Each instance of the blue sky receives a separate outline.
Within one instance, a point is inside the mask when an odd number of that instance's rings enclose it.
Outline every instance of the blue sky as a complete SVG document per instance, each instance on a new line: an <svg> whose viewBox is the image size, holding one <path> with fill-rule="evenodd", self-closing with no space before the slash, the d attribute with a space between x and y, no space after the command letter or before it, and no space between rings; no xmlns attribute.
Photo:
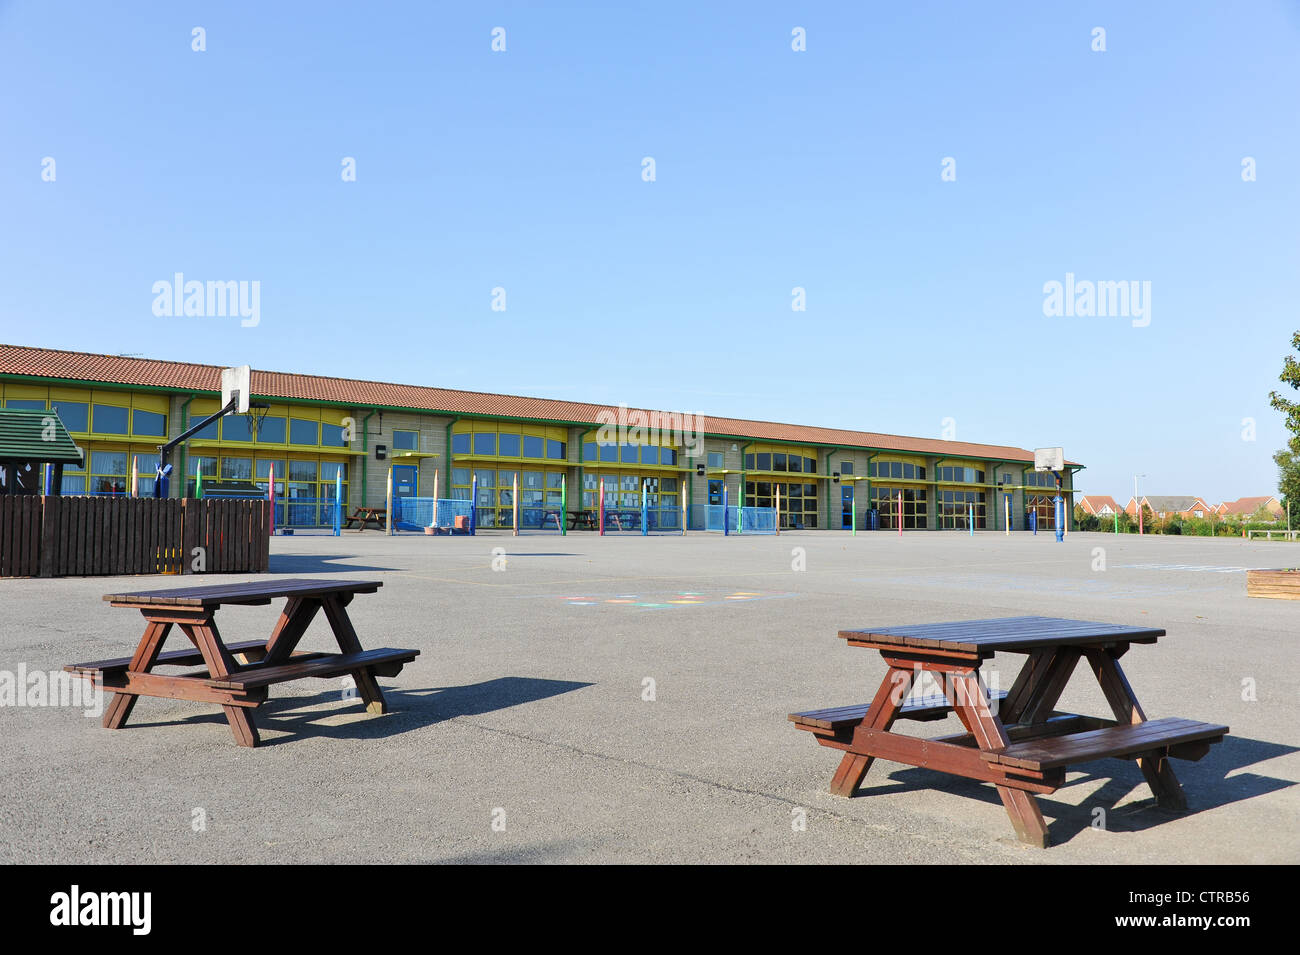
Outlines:
<svg viewBox="0 0 1300 955"><path fill-rule="evenodd" d="M468 4L0 3L0 342L515 393L938 437L950 417L958 439L1029 446L1061 445L1086 466L1078 486L1126 499L1139 472L1144 492L1228 497L1276 491L1271 456L1286 436L1267 399L1299 321L1300 5L1293 2L1096 4L820 3ZM154 317L152 285L179 272L188 279L260 281L260 324L250 328L229 317ZM1127 317L1044 317L1043 285L1070 272L1080 280L1151 282L1151 324L1136 328ZM356 182L341 181L342 157L356 158ZM793 287L806 288L807 312L791 311ZM792 28L806 29L807 51L791 50ZM1241 161L1256 160L1258 181L1242 182ZM956 159L956 181L941 181L943 158ZM492 288L506 289L506 311L492 311ZM206 51L191 50L193 27L206 30ZM491 51L496 26L506 29L506 52ZM42 181L43 158L55 158L56 181ZM1097 26L1106 29L1106 52L1090 49ZM656 182L641 179L645 156L655 158Z"/></svg>

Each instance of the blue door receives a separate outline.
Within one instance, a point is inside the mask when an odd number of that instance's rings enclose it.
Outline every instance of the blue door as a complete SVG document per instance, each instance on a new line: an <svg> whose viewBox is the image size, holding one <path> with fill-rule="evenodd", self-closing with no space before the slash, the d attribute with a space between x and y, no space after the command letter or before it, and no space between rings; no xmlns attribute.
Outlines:
<svg viewBox="0 0 1300 955"><path fill-rule="evenodd" d="M418 467L409 465L393 466L393 493L395 498L412 497L417 496L418 486Z"/></svg>
<svg viewBox="0 0 1300 955"><path fill-rule="evenodd" d="M847 529L852 529L853 503L854 488L850 485L844 485L841 490L842 500L842 528Z"/></svg>

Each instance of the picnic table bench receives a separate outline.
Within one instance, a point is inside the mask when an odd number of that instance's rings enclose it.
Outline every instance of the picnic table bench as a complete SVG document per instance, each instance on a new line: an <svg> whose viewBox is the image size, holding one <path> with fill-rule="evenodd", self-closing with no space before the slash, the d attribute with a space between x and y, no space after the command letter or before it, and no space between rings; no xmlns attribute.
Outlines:
<svg viewBox="0 0 1300 955"><path fill-rule="evenodd" d="M269 685L305 678L327 678L351 675L368 712L376 715L388 711L376 676L394 677L419 654L419 650L384 648L364 651L345 609L356 594L376 593L381 581L287 579L239 584L226 584L104 595L111 606L139 609L148 624L133 656L66 665L63 669L113 693L102 719L104 728L122 729L140 695L214 703L222 707L238 745L254 747L261 741L250 712L267 700ZM265 605L277 598L287 598L285 606L269 638L228 644L220 636L214 617L221 605ZM323 610L341 652L298 651L297 646L314 618ZM178 626L192 644L190 648L162 653L163 645L173 626ZM154 672L158 666L201 667L196 673L166 674Z"/></svg>
<svg viewBox="0 0 1300 955"><path fill-rule="evenodd" d="M594 511L588 510L576 510L569 512L568 518L569 522L569 529L577 529L580 525L586 529L598 529L598 521Z"/></svg>
<svg viewBox="0 0 1300 955"><path fill-rule="evenodd" d="M353 522L358 522L357 533L363 531L368 523L377 523L381 529L385 529L387 524L387 513L386 508L378 507L357 507L352 514L344 521L344 527L349 528Z"/></svg>
<svg viewBox="0 0 1300 955"><path fill-rule="evenodd" d="M1018 617L839 632L849 646L879 650L889 668L872 702L789 714L796 727L814 734L819 744L845 751L830 787L833 794L852 797L876 757L993 783L1021 840L1041 848L1048 845L1047 828L1034 794L1050 794L1064 785L1068 766L1108 757L1136 760L1160 807L1177 810L1187 809L1185 796L1168 759L1199 760L1230 731L1227 726L1174 718L1148 720L1118 661L1132 644L1154 644L1165 630L1045 617ZM1079 662L1087 661L1113 713L1113 719L1059 712L1054 709ZM990 693L980 677L980 666L996 652L1024 653L1028 657L1009 691ZM966 732L926 740L889 731L896 720L942 720L952 713L960 719ZM906 699L923 671L930 671L943 693L916 700Z"/></svg>

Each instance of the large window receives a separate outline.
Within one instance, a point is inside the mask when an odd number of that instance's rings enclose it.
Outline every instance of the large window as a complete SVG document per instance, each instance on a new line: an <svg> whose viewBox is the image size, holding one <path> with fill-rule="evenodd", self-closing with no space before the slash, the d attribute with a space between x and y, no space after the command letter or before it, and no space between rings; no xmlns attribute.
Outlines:
<svg viewBox="0 0 1300 955"><path fill-rule="evenodd" d="M1024 474L1024 485L1033 487L1056 488L1056 476L1051 472L1026 471Z"/></svg>
<svg viewBox="0 0 1300 955"><path fill-rule="evenodd" d="M477 479L477 495L475 499L475 523L481 527L513 527L514 487L518 478L521 528L553 527L556 515L563 521L562 506L564 471L554 471L454 467L452 471L451 499L466 500L471 497L472 480Z"/></svg>
<svg viewBox="0 0 1300 955"><path fill-rule="evenodd" d="M898 530L899 524L899 511L901 506L902 528L907 529L924 529L928 527L927 504L927 492L925 488L880 486L872 484L870 496L870 506L878 512L878 528Z"/></svg>
<svg viewBox="0 0 1300 955"><path fill-rule="evenodd" d="M959 466L937 466L935 470L936 481L944 483L985 483L985 471L976 468Z"/></svg>
<svg viewBox="0 0 1300 955"><path fill-rule="evenodd" d="M128 408L101 404L94 404L93 409L92 427L94 433L105 434L124 435L128 433Z"/></svg>
<svg viewBox="0 0 1300 955"><path fill-rule="evenodd" d="M407 430L393 430L393 448L397 451L419 451L419 432Z"/></svg>
<svg viewBox="0 0 1300 955"><path fill-rule="evenodd" d="M91 455L90 492L98 495L125 494L127 492L128 456L127 452L107 451L92 451Z"/></svg>
<svg viewBox="0 0 1300 955"><path fill-rule="evenodd" d="M1030 526L1030 512L1037 512L1037 530L1055 530L1056 523L1055 518L1055 496L1041 495L1026 495L1026 513L1025 526L1027 530Z"/></svg>
<svg viewBox="0 0 1300 955"><path fill-rule="evenodd" d="M777 507L779 490L779 515L782 527L817 528L817 485L812 483L778 482L759 480L747 480L745 487L745 506L764 507Z"/></svg>
<svg viewBox="0 0 1300 955"><path fill-rule="evenodd" d="M256 439L258 443L269 444L286 444L287 421L285 417L268 415L262 419L258 425Z"/></svg>
<svg viewBox="0 0 1300 955"><path fill-rule="evenodd" d="M345 430L342 425L325 422L321 422L321 446L330 447L347 447L347 442L345 435Z"/></svg>
<svg viewBox="0 0 1300 955"><path fill-rule="evenodd" d="M452 435L452 455L471 455L477 457L495 457L560 461L567 460L567 431L562 428L519 426L512 427L504 423L496 428L490 421L466 423L463 427L473 430L458 431Z"/></svg>
<svg viewBox="0 0 1300 955"><path fill-rule="evenodd" d="M66 429L70 432L85 433L89 431L89 404L82 402L56 400L51 404Z"/></svg>
<svg viewBox="0 0 1300 955"><path fill-rule="evenodd" d="M774 450L749 452L744 455L744 467L746 471L794 473L804 473L813 474L817 472L816 456L808 448L801 453L799 449L778 451Z"/></svg>
<svg viewBox="0 0 1300 955"><path fill-rule="evenodd" d="M220 419L221 427L221 440L229 442L241 442L245 443L253 441L252 430L248 415L230 414Z"/></svg>
<svg viewBox="0 0 1300 955"><path fill-rule="evenodd" d="M911 462L895 461L873 461L868 464L868 477L875 478L915 480L924 480L926 476L926 467Z"/></svg>
<svg viewBox="0 0 1300 955"><path fill-rule="evenodd" d="M290 444L299 445L317 445L319 438L319 422L314 420L290 418Z"/></svg>
<svg viewBox="0 0 1300 955"><path fill-rule="evenodd" d="M64 464L60 493L65 496L84 495L87 491L87 476L84 463L78 462L69 462Z"/></svg>
<svg viewBox="0 0 1300 955"><path fill-rule="evenodd" d="M985 493L981 491L941 488L937 492L937 513L938 526L943 529L951 529L966 530L970 528L970 515L973 508L974 525L977 529L986 527L985 506Z"/></svg>
<svg viewBox="0 0 1300 955"><path fill-rule="evenodd" d="M167 419L165 414L138 409L134 409L132 413L132 433L137 435L165 437L167 433Z"/></svg>
<svg viewBox="0 0 1300 955"><path fill-rule="evenodd" d="M583 442L582 452L583 462L630 463L675 466L678 459L678 451L674 448L650 445L618 444L599 445L596 441Z"/></svg>

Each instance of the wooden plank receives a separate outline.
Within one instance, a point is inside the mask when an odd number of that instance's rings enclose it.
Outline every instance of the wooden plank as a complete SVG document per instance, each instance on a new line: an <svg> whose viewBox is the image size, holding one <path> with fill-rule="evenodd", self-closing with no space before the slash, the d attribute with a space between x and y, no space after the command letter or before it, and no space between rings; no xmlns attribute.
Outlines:
<svg viewBox="0 0 1300 955"><path fill-rule="evenodd" d="M421 652L414 649L379 648L358 653L340 654L326 654L309 660L297 661L272 666L253 664L242 668L239 672L223 677L213 676L211 686L226 689L244 689L305 678L326 678L373 665L385 663L409 663Z"/></svg>
<svg viewBox="0 0 1300 955"><path fill-rule="evenodd" d="M1026 769L1048 769L1109 757L1137 754L1166 748L1170 745L1220 739L1229 731L1227 726L1177 718L1166 718L1135 724L1119 725L1069 735L1029 740L1012 744L1000 753L981 753L983 759Z"/></svg>
<svg viewBox="0 0 1300 955"><path fill-rule="evenodd" d="M133 657L120 657L67 665L63 667L66 672L127 670L132 662ZM176 666L193 666L200 665L204 662L201 654L195 648L159 653L155 660L155 666L169 665ZM266 640L253 640L228 645L227 649L233 653L262 648L266 647Z"/></svg>
<svg viewBox="0 0 1300 955"><path fill-rule="evenodd" d="M267 642L265 662L272 665L287 661L321 607L321 601L315 598L290 596Z"/></svg>
<svg viewBox="0 0 1300 955"><path fill-rule="evenodd" d="M264 603L273 598L296 596L315 596L373 593L383 586L382 581L364 580L318 580L303 578L290 578L277 580L203 585L122 593L105 594L102 599L115 605L126 606L184 606L198 608L222 604Z"/></svg>
<svg viewBox="0 0 1300 955"><path fill-rule="evenodd" d="M153 666L171 628L171 624L151 622L146 627L144 634L133 656L129 669L139 672L148 672ZM127 693L115 693L102 717L102 725L109 729L120 729L125 725L135 704L137 696Z"/></svg>
<svg viewBox="0 0 1300 955"><path fill-rule="evenodd" d="M190 675L171 675L151 673L140 673L124 670L105 675L94 680L106 689L118 693L128 693L134 695L212 703L225 706L255 707L266 701L267 695L265 688L256 688L246 692L213 687L206 678Z"/></svg>
<svg viewBox="0 0 1300 955"><path fill-rule="evenodd" d="M843 758L832 779L831 793L850 798L861 783L875 758L860 747L859 740L868 731L886 731L892 726L898 711L913 685L914 676L911 670L891 668L881 682L867 715L855 730L850 750Z"/></svg>
<svg viewBox="0 0 1300 955"><path fill-rule="evenodd" d="M856 645L903 646L911 648L949 649L968 653L984 650L1020 648L1024 649L1061 644L1100 644L1120 639L1133 642L1153 642L1166 632L1161 629L1043 617L1022 617L843 631L839 635Z"/></svg>

